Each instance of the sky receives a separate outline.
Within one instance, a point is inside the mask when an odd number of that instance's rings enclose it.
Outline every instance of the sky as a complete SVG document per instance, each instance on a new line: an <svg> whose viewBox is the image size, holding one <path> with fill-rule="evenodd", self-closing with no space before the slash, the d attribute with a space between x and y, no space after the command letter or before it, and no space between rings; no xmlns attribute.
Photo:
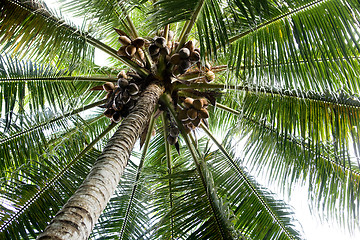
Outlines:
<svg viewBox="0 0 360 240"><path fill-rule="evenodd" d="M352 235L346 233L334 223L321 223L315 216L311 214L309 207L307 195L307 191L305 187L297 186L292 191L291 199L287 199L275 186L269 186L264 178L258 176L260 180L259 182L270 189L277 194L278 194L279 198L282 198L293 207L295 214L295 218L297 218L302 226L303 231L305 235L305 239L310 240L349 240L360 239L360 228ZM108 63L106 54L99 50L95 50L95 63L101 66L105 66ZM51 9L56 9L60 6L56 2L56 0L44 0ZM75 24L81 25L82 22L81 19L76 19L69 17L71 16L66 15L69 19L73 19Z"/></svg>

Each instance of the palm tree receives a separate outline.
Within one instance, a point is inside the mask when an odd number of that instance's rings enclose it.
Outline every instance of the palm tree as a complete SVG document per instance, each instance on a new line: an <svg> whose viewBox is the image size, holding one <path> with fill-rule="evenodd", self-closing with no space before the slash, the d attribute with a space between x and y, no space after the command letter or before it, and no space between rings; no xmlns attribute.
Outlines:
<svg viewBox="0 0 360 240"><path fill-rule="evenodd" d="M360 4L354 0L273 1L269 0L190 0L128 1L96 0L64 1L62 11L85 19L81 29L37 0L0 0L0 95L1 129L0 133L1 207L0 235L2 239L119 239L299 239L303 237L290 207L257 181L250 173L257 172L289 192L294 185L299 183L307 186L312 209L319 213L319 218L336 220L339 225L350 232L359 227L360 165L359 98L360 46L359 42ZM94 48L110 55L110 67L100 67L94 63Z"/></svg>

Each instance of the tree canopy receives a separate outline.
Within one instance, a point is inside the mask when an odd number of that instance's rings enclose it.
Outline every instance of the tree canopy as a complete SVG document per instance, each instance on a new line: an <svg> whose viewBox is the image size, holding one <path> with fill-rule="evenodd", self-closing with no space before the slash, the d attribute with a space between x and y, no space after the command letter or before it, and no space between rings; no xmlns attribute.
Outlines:
<svg viewBox="0 0 360 240"><path fill-rule="evenodd" d="M279 1L275 0L132 0L128 1L98 0L61 1L61 13L50 8L42 1L2 0L0 4L0 205L0 237L6 239L33 239L41 232L81 184L115 130L117 120L126 119L126 113L117 119L112 111L109 121L103 108L112 98L100 87L105 83L121 84L119 72L141 79L163 81L166 89L140 138L139 147L135 147L118 187L93 230L90 239L300 239L304 238L290 207L258 182L249 172L254 170L265 176L268 181L290 190L298 183L308 187L308 196L311 207L321 218L334 220L349 232L359 229L360 165L360 104L359 93L360 22L359 2L354 0ZM186 98L206 101L201 107L208 115L186 133L186 124L180 118L180 110L188 110ZM200 57L186 67L169 59L190 41L200 50L191 49L191 53ZM173 32L173 43L164 57L152 53L150 47L156 44L156 36L169 40L169 32ZM101 67L94 63L95 47L109 55L109 66ZM140 37L146 42L129 57L130 46ZM84 19L82 26L71 23L66 14ZM181 129L177 140L168 140L173 128ZM130 45L118 40L119 35L129 37ZM162 76L167 76L172 82L166 83Z"/></svg>

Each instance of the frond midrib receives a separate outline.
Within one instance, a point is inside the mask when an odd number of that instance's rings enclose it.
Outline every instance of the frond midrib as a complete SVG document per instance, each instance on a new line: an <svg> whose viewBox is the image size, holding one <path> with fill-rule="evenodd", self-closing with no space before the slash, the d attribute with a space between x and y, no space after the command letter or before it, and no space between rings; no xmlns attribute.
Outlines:
<svg viewBox="0 0 360 240"><path fill-rule="evenodd" d="M5 138L0 140L0 145L17 138L23 135L25 135L35 131L38 129L43 127L49 124L56 122L65 118L79 113L92 108L100 105L106 102L108 100L106 99L99 101L88 105L71 111L58 117L54 118L39 124L31 128L27 129Z"/></svg>
<svg viewBox="0 0 360 240"><path fill-rule="evenodd" d="M249 122L250 122L257 125L258 126L263 127L267 130L273 133L287 141L294 143L300 147L304 148L314 154L316 154L324 160L329 162L336 168L343 171L344 170L352 175L357 176L360 180L360 172L354 170L346 166L342 165L335 161L328 158L322 154L320 153L316 153L311 149L306 146L308 144L301 143L298 139L294 137L290 137L289 134L285 135L280 133L275 129L261 123L253 119L242 116L242 118Z"/></svg>
<svg viewBox="0 0 360 240"><path fill-rule="evenodd" d="M213 141L218 147L221 151L224 154L231 164L239 174L246 184L251 190L255 195L258 200L262 203L266 210L277 223L278 227L279 226L289 239L294 239L293 237L285 227L283 223L278 219L277 215L273 212L271 208L267 203L262 197L261 195L256 189L253 185L248 179L246 175L235 163L230 155L226 150L216 139L210 132L203 123L201 123L201 127L206 133Z"/></svg>
<svg viewBox="0 0 360 240"><path fill-rule="evenodd" d="M229 39L229 43L232 43L239 39L243 38L252 33L273 23L277 21L281 20L287 17L295 14L301 11L303 11L310 8L315 5L320 4L323 2L327 1L329 0L316 0L312 2L304 5L286 13L272 19L268 21L255 26L248 30L230 38Z"/></svg>
<svg viewBox="0 0 360 240"><path fill-rule="evenodd" d="M93 148L94 145L99 141L107 134L118 124L114 123L113 123L99 135L87 146L71 161L65 166L64 166L60 172L46 182L43 187L36 192L30 199L25 202L23 206L17 210L17 212L13 215L6 221L0 226L0 232L2 232L18 218L46 191L57 181L74 165L77 161Z"/></svg>
<svg viewBox="0 0 360 240"><path fill-rule="evenodd" d="M306 100L324 103L330 104L336 106L341 106L358 109L360 108L360 100L358 103L354 102L340 102L335 99L326 98L326 96L323 96L317 93L312 91L304 92L297 90L286 90L272 89L264 87L260 87L258 88L254 87L250 87L242 85L237 86L235 85L220 84L204 83L193 83L189 85L185 84L179 84L174 88L177 89L214 89L231 90L235 90L250 92L255 94L257 93L261 93L274 95L285 96L302 100Z"/></svg>
<svg viewBox="0 0 360 240"><path fill-rule="evenodd" d="M83 76L50 76L48 77L20 77L8 78L10 77L4 78L0 78L0 84L4 82L10 83L11 82L30 82L51 81L56 82L75 81L79 81L100 82L116 82L118 78L112 77L101 77L91 76L87 77Z"/></svg>

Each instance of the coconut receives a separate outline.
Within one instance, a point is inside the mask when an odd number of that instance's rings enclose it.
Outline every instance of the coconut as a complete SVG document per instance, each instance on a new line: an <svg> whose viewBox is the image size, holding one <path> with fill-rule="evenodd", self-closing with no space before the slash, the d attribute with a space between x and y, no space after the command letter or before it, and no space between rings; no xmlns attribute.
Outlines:
<svg viewBox="0 0 360 240"><path fill-rule="evenodd" d="M178 118L182 121L186 121L188 118L187 114L187 110L185 109L181 109L183 110L179 110L178 113Z"/></svg>
<svg viewBox="0 0 360 240"><path fill-rule="evenodd" d="M145 59L145 55L143 50L140 48L137 49L137 53L136 53L138 58L141 60L144 60Z"/></svg>
<svg viewBox="0 0 360 240"><path fill-rule="evenodd" d="M169 134L173 137L177 137L179 134L179 129L177 127L174 127L170 128Z"/></svg>
<svg viewBox="0 0 360 240"><path fill-rule="evenodd" d="M199 110L198 113L198 117L202 119L205 119L209 117L209 113L208 113L207 109L203 108Z"/></svg>
<svg viewBox="0 0 360 240"><path fill-rule="evenodd" d="M160 49L160 54L163 55L169 55L170 54L170 50L166 45L165 47Z"/></svg>
<svg viewBox="0 0 360 240"><path fill-rule="evenodd" d="M156 37L154 41L155 45L159 47L160 48L164 48L166 45L166 39L163 37Z"/></svg>
<svg viewBox="0 0 360 240"><path fill-rule="evenodd" d="M118 39L120 43L124 46L126 46L130 44L131 44L131 40L126 36L120 36Z"/></svg>
<svg viewBox="0 0 360 240"><path fill-rule="evenodd" d="M177 137L174 137L170 135L168 135L167 140L170 145L172 145L176 144L177 141Z"/></svg>
<svg viewBox="0 0 360 240"><path fill-rule="evenodd" d="M187 114L190 119L193 120L197 118L197 110L196 110L192 108L191 108L187 110Z"/></svg>
<svg viewBox="0 0 360 240"><path fill-rule="evenodd" d="M193 107L192 106L194 99L189 97L187 97L186 99L185 97L184 104L187 108Z"/></svg>
<svg viewBox="0 0 360 240"><path fill-rule="evenodd" d="M198 62L200 59L200 53L199 53L195 51L194 51L192 52L191 53L189 59L194 62Z"/></svg>
<svg viewBox="0 0 360 240"><path fill-rule="evenodd" d="M135 40L133 40L131 44L135 46L137 48L142 48L145 44L145 39L141 37L136 38Z"/></svg>
<svg viewBox="0 0 360 240"><path fill-rule="evenodd" d="M128 103L130 99L130 96L127 90L125 90L122 94L122 99L121 97L122 102L124 105Z"/></svg>
<svg viewBox="0 0 360 240"><path fill-rule="evenodd" d="M114 113L112 117L112 120L117 123L121 120L121 112L118 111Z"/></svg>
<svg viewBox="0 0 360 240"><path fill-rule="evenodd" d="M190 52L193 52L195 47L193 42L190 40L186 43L185 44L184 46L190 50Z"/></svg>
<svg viewBox="0 0 360 240"><path fill-rule="evenodd" d="M109 118L111 118L115 112L115 110L111 108L110 108L106 110L105 109L104 115Z"/></svg>
<svg viewBox="0 0 360 240"><path fill-rule="evenodd" d="M181 58L179 54L176 53L172 55L170 61L172 64L177 65L180 63L181 59Z"/></svg>
<svg viewBox="0 0 360 240"><path fill-rule="evenodd" d="M126 72L123 70L122 70L118 73L117 78L127 78Z"/></svg>
<svg viewBox="0 0 360 240"><path fill-rule="evenodd" d="M200 101L201 101L203 106L206 107L208 106L208 102L205 98L201 98Z"/></svg>
<svg viewBox="0 0 360 240"><path fill-rule="evenodd" d="M186 59L189 58L190 54L190 50L188 48L184 47L185 48L181 48L179 51L179 54L182 59Z"/></svg>
<svg viewBox="0 0 360 240"><path fill-rule="evenodd" d="M121 56L127 56L126 51L125 53L126 46L122 46L122 48L121 46L117 52L118 55Z"/></svg>
<svg viewBox="0 0 360 240"><path fill-rule="evenodd" d="M107 82L102 85L104 90L108 92L112 92L115 87L114 83L111 82Z"/></svg>
<svg viewBox="0 0 360 240"><path fill-rule="evenodd" d="M130 83L127 88L128 93L131 95L136 95L139 91L139 90L138 86L134 83Z"/></svg>
<svg viewBox="0 0 360 240"><path fill-rule="evenodd" d="M203 104L201 100L199 99L195 99L193 102L193 106L196 110L200 110L203 106Z"/></svg>
<svg viewBox="0 0 360 240"><path fill-rule="evenodd" d="M126 54L131 57L135 55L136 51L136 47L133 45L128 45L125 50Z"/></svg>
<svg viewBox="0 0 360 240"><path fill-rule="evenodd" d="M119 78L117 83L119 87L124 88L127 86L128 86L129 83L128 80L127 80L123 78Z"/></svg>
<svg viewBox="0 0 360 240"><path fill-rule="evenodd" d="M150 44L149 51L150 55L153 56L154 56L159 53L160 49L159 47L153 44L151 46Z"/></svg>
<svg viewBox="0 0 360 240"><path fill-rule="evenodd" d="M182 74L186 72L191 66L191 62L188 60L182 60L179 65L179 72Z"/></svg>

